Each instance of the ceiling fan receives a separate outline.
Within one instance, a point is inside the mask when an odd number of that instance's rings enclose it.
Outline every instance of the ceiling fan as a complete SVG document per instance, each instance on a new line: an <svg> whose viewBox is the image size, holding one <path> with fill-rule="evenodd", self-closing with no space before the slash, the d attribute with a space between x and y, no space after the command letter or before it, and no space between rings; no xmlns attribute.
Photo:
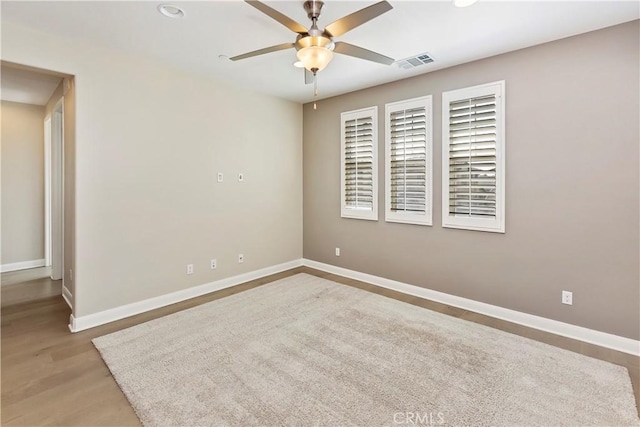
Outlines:
<svg viewBox="0 0 640 427"><path fill-rule="evenodd" d="M298 58L305 68L305 83L312 83L317 72L325 68L333 57L334 52L386 65L394 64L394 59L366 49L347 43L338 41L334 43L333 38L340 36L353 29L375 18L392 9L392 5L385 1L381 1L346 16L326 26L324 30L320 30L317 24L324 2L319 0L311 0L305 1L303 6L312 24L309 29L283 14L261 2L256 0L244 0L249 4L288 28L297 34L296 41L292 43L285 43L261 49L229 58L232 62L268 53L291 48L296 48Z"/></svg>

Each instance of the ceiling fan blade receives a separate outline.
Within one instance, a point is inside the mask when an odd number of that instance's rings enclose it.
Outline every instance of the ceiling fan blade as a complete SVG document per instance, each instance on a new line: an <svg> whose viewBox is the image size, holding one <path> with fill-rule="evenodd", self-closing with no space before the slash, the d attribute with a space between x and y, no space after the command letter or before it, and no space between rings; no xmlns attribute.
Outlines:
<svg viewBox="0 0 640 427"><path fill-rule="evenodd" d="M285 43L265 48L239 55L229 58L230 60L235 61L244 59L264 54L282 50L291 48L295 47L293 43Z"/></svg>
<svg viewBox="0 0 640 427"><path fill-rule="evenodd" d="M337 37L367 22L392 9L392 5L386 1L382 1L372 5L344 17L326 26L325 31L332 35L333 37Z"/></svg>
<svg viewBox="0 0 640 427"><path fill-rule="evenodd" d="M386 65L392 65L395 61L394 59L369 50L348 43L342 42L335 42L334 52L366 60L375 62Z"/></svg>
<svg viewBox="0 0 640 427"><path fill-rule="evenodd" d="M314 78L313 73L306 69L304 69L304 76L305 84L311 84L314 82Z"/></svg>
<svg viewBox="0 0 640 427"><path fill-rule="evenodd" d="M267 5L259 1L255 0L246 0L244 1L280 23L288 28L292 31L301 34L308 32L306 28L297 22Z"/></svg>

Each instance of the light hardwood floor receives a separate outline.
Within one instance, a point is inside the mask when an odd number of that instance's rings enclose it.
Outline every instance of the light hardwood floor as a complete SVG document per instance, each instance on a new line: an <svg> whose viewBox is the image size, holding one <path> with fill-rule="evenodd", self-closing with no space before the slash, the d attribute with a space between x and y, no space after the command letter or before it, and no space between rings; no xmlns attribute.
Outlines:
<svg viewBox="0 0 640 427"><path fill-rule="evenodd" d="M2 306L1 367L1 395L1 425L68 425L89 426L108 425L119 426L140 425L136 416L91 342L93 338L268 283L301 272L312 274L439 312L496 328L627 367L631 375L637 406L640 406L640 358L506 322L452 307L391 291L353 280L307 268L301 267L140 315L72 335L67 328L70 310L60 296Z"/></svg>
<svg viewBox="0 0 640 427"><path fill-rule="evenodd" d="M31 269L2 273L0 277L2 289L1 298L1 303L2 307L25 302L29 302L62 295L62 280L55 281L50 278L51 272L51 267L32 268Z"/></svg>
<svg viewBox="0 0 640 427"><path fill-rule="evenodd" d="M38 268L33 268L8 272L0 274L1 281L1 285L4 286L27 282L37 279L45 278L51 276L51 267L36 267Z"/></svg>

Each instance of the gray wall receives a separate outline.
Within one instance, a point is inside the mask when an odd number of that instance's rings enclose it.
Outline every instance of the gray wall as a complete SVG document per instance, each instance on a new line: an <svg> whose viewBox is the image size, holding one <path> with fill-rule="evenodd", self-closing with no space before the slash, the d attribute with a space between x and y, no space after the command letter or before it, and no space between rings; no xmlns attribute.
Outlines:
<svg viewBox="0 0 640 427"><path fill-rule="evenodd" d="M21 262L40 260L44 258L44 124L45 108L41 106L2 101L1 151L2 185L1 189L2 199L2 261L3 265Z"/></svg>
<svg viewBox="0 0 640 427"><path fill-rule="evenodd" d="M639 26L637 21L324 100L315 112L310 104L304 105L304 257L310 259L376 275L443 292L634 339L640 339L639 232ZM384 103L430 94L434 97L434 227L384 223L384 203L379 206L380 221L376 222L340 218L340 112L378 105L380 114L379 127L379 200L384 201ZM441 228L441 92L504 79L506 83L506 235ZM574 306L561 305L562 289L574 291ZM341 247L341 257L335 257L334 247Z"/></svg>

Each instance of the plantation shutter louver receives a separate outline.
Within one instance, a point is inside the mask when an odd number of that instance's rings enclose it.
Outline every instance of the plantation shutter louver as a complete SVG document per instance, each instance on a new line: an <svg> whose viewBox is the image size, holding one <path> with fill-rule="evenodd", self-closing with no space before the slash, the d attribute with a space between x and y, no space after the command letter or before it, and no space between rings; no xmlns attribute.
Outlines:
<svg viewBox="0 0 640 427"><path fill-rule="evenodd" d="M346 206L352 209L362 209L371 210L373 206L373 139L372 118L368 117L346 121L345 129L345 202Z"/></svg>
<svg viewBox="0 0 640 427"><path fill-rule="evenodd" d="M449 103L449 214L495 218L496 214L496 98L493 94Z"/></svg>
<svg viewBox="0 0 640 427"><path fill-rule="evenodd" d="M374 109L368 109L355 112L342 114L343 133L342 166L342 214L347 217L367 219L377 219L376 205L377 179L376 175L377 125Z"/></svg>
<svg viewBox="0 0 640 427"><path fill-rule="evenodd" d="M504 82L497 82L443 93L443 226L485 231L504 232Z"/></svg>
<svg viewBox="0 0 640 427"><path fill-rule="evenodd" d="M421 224L431 224L431 109L431 96L387 104L387 148L386 169L387 221Z"/></svg>

